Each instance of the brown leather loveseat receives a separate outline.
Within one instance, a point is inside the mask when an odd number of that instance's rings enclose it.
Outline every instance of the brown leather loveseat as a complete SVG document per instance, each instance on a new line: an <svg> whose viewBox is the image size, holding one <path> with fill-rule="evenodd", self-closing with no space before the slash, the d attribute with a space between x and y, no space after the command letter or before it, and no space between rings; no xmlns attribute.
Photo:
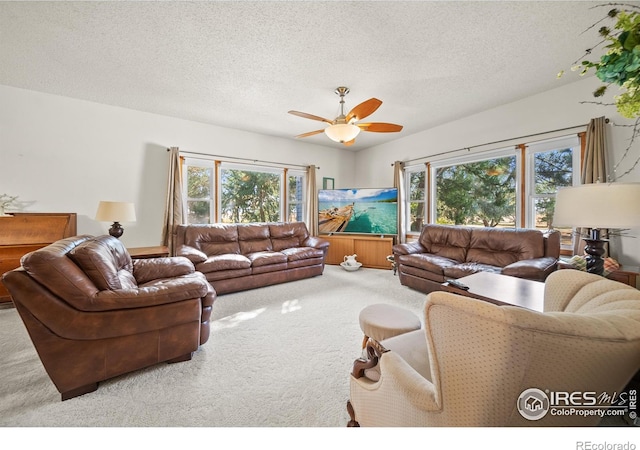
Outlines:
<svg viewBox="0 0 640 450"><path fill-rule="evenodd" d="M177 255L189 258L195 265L196 270L202 272L218 294L234 292L321 275L323 271L329 242L325 240L309 235L306 225L302 221L289 223L256 223L236 224L178 225L174 232L174 241Z"/></svg>
<svg viewBox="0 0 640 450"><path fill-rule="evenodd" d="M556 270L560 249L560 233L556 231L543 232L532 229L523 229L455 226L429 224L422 228L418 241L394 245L393 252L401 284L426 293L439 289L446 279L457 279L481 271L485 271L540 281L544 281L550 273Z"/></svg>
<svg viewBox="0 0 640 450"><path fill-rule="evenodd" d="M133 260L120 241L110 236L95 237L84 235L64 239L24 256L21 261L22 267L4 274L3 280L24 323L45 369L64 400L96 390L100 381L162 362L177 362L191 359L192 353L209 339L209 319L216 294L203 275L195 271L192 263L185 258L158 258Z"/></svg>

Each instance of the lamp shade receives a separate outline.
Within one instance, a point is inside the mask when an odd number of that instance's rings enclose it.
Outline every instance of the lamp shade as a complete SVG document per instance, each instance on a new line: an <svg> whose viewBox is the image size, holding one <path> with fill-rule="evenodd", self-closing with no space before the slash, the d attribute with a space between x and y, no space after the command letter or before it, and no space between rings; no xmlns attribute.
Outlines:
<svg viewBox="0 0 640 450"><path fill-rule="evenodd" d="M615 228L620 229L640 227L640 183L595 183L578 186L564 188L557 190L553 226L559 226L583 227L595 229L606 228Z"/></svg>
<svg viewBox="0 0 640 450"><path fill-rule="evenodd" d="M344 143L353 140L359 134L360 130L358 126L351 124L333 124L326 127L324 131L327 136L334 141Z"/></svg>
<svg viewBox="0 0 640 450"><path fill-rule="evenodd" d="M125 202L101 201L99 204L95 219L98 221L111 222L135 222L136 218L134 205L133 203Z"/></svg>

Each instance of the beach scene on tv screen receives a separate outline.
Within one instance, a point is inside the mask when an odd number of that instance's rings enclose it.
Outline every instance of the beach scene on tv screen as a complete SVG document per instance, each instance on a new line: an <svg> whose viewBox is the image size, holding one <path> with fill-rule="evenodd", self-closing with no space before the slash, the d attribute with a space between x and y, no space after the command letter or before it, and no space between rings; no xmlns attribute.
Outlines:
<svg viewBox="0 0 640 450"><path fill-rule="evenodd" d="M318 199L319 215L319 233L356 233L397 234L397 188L360 188L358 189L342 189L320 190Z"/></svg>

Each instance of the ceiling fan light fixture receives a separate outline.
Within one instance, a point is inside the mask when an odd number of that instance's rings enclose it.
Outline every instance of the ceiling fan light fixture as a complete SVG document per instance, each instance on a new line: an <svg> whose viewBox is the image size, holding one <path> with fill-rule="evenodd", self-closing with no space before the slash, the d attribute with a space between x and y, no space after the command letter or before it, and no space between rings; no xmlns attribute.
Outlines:
<svg viewBox="0 0 640 450"><path fill-rule="evenodd" d="M351 124L333 124L326 127L324 131L327 136L332 140L336 142L342 143L350 141L354 139L358 135L361 130L358 126Z"/></svg>

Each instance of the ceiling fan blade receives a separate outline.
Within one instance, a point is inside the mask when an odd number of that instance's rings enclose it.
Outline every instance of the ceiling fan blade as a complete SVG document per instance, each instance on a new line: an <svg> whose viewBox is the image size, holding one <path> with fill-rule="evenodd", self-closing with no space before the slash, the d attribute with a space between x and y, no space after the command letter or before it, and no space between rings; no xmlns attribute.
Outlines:
<svg viewBox="0 0 640 450"><path fill-rule="evenodd" d="M295 136L297 138L302 138L319 134L324 132L324 129L320 129L322 130L318 130L305 133Z"/></svg>
<svg viewBox="0 0 640 450"><path fill-rule="evenodd" d="M290 114L309 119L314 120L325 122L331 124L334 122L332 121L321 117L306 113L292 110L287 112L290 113Z"/></svg>
<svg viewBox="0 0 640 450"><path fill-rule="evenodd" d="M346 122L349 123L353 119L357 120L361 120L368 116L374 112L379 108L383 101L375 98L370 99L365 101L356 106L350 111L346 117Z"/></svg>
<svg viewBox="0 0 640 450"><path fill-rule="evenodd" d="M346 146L350 146L354 144L355 142L355 138L349 141L348 141L342 143Z"/></svg>
<svg viewBox="0 0 640 450"><path fill-rule="evenodd" d="M371 132L398 132L402 130L404 126L395 124L387 123L357 123L357 125L361 130Z"/></svg>

